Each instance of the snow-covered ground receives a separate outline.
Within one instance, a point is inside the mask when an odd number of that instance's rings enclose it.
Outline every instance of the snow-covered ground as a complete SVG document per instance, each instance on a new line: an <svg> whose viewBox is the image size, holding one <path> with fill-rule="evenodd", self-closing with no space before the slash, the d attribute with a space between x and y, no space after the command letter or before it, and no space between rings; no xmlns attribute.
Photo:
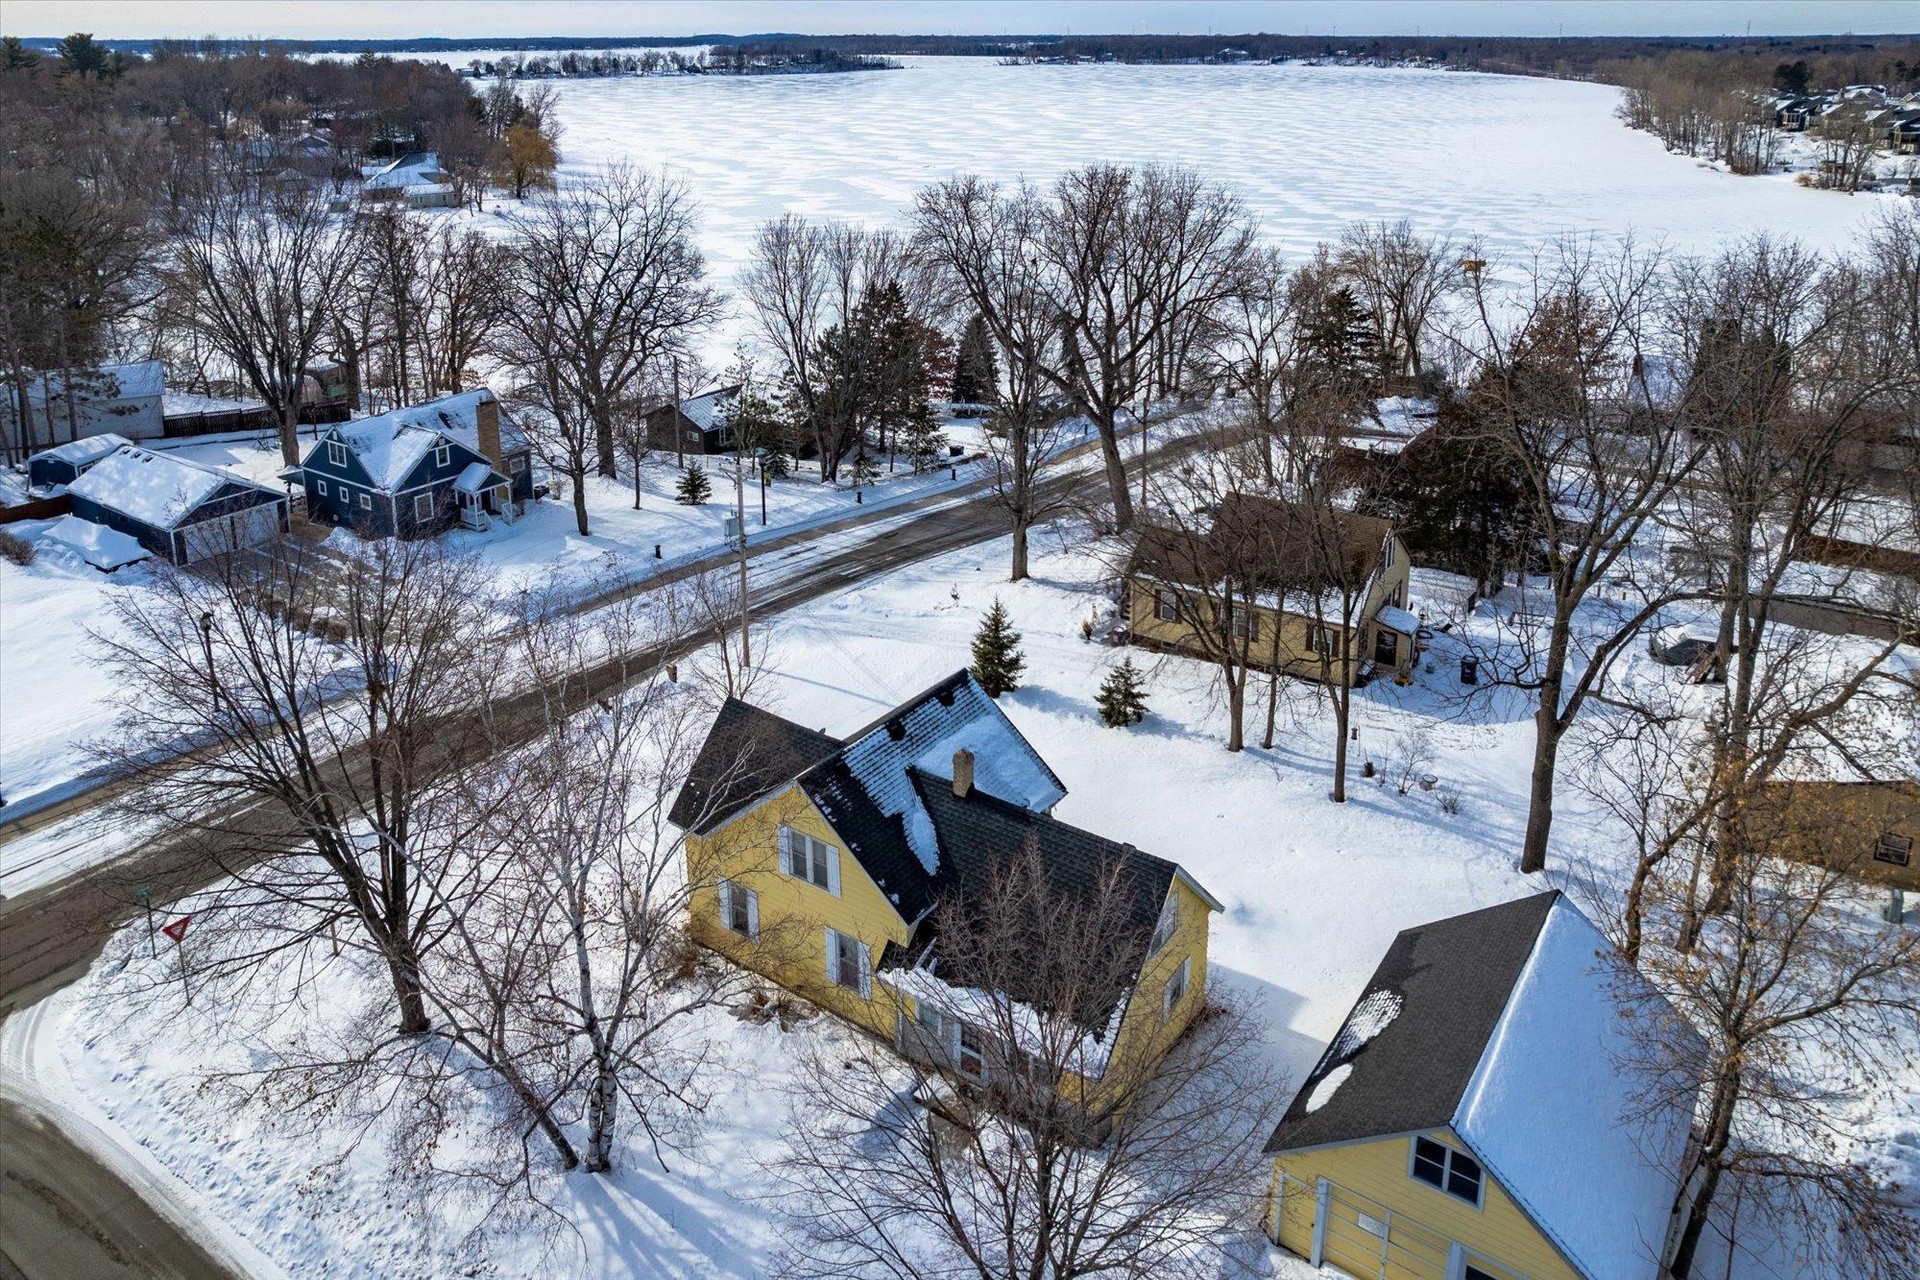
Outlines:
<svg viewBox="0 0 1920 1280"><path fill-rule="evenodd" d="M1289 682L1275 749L1222 750L1224 715L1202 664L1180 659L1151 660L1150 718L1125 732L1100 726L1093 693L1118 652L1081 639L1081 624L1111 608L1099 561L1040 537L1032 581L1004 583L1005 541L950 555L784 615L764 633L762 702L797 721L844 733L963 665L980 614L999 597L1024 635L1028 680L1001 705L1069 788L1059 817L1179 861L1227 905L1212 927L1213 983L1239 996L1265 1027L1271 1062L1295 1082L1311 1067L1396 931L1427 920L1504 901L1555 884L1583 899L1622 875L1620 843L1567 787L1548 875L1528 878L1514 869L1525 810L1530 727L1518 696L1461 701L1454 638L1443 634L1410 688L1379 681L1356 697L1353 796L1343 807L1329 803L1330 717L1308 687ZM60 1073L141 1147L198 1190L230 1227L295 1273L319 1268L335 1276L423 1275L452 1253L466 1224L457 1206L438 1211L426 1240L380 1178L380 1156L335 1127L309 1139L273 1129L262 1112L234 1108L197 1087L207 1068L257 1064L303 1015L290 1009L257 1040L222 1037L216 1009L173 1018L173 1001L119 998L157 970L137 929L117 942L87 980L59 997ZM758 1276L781 1230L759 1168L775 1152L788 1068L812 1036L844 1034L816 1023L794 1032L715 1017L708 1031L732 1058L698 1156L663 1173L634 1152L615 1179L557 1178L553 1190L581 1233L564 1246L585 1252L563 1270L592 1276ZM1903 1080L1873 1102L1872 1154L1920 1174L1919 1080ZM1438 787L1408 794L1358 777L1362 760L1391 763L1401 735L1419 725L1431 730ZM490 1245L491 1274L521 1273L534 1246L522 1232ZM1446 614L1445 580L1423 574L1411 605ZM1308 1275L1301 1264L1251 1247L1254 1274ZM1679 680L1635 654L1631 679Z"/></svg>

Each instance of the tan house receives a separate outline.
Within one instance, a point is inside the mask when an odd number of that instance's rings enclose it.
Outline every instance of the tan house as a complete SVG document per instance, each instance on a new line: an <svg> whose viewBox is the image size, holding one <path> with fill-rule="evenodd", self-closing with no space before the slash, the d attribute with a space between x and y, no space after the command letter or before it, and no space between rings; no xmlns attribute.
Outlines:
<svg viewBox="0 0 1920 1280"><path fill-rule="evenodd" d="M702 944L965 1082L988 1084L996 1063L1019 1061L1023 1048L994 1042L995 1020L968 1011L1003 997L1025 1008L1045 1001L1040 991L980 991L979 976L941 950L939 907L974 900L1008 859L1034 854L1062 908L1117 882L1126 916L1111 941L1128 982L1085 1009L1037 1011L1040 1018L1066 1016L1085 1032L1060 1081L1091 1104L1105 1090L1121 1090L1123 1072L1150 1069L1205 1005L1209 918L1221 905L1178 865L1051 817L1066 788L968 672L962 670L842 740L734 699L724 704L669 817L688 833L692 933Z"/></svg>
<svg viewBox="0 0 1920 1280"><path fill-rule="evenodd" d="M1149 524L1141 533L1129 567L1126 611L1130 640L1147 647L1217 660L1219 636L1241 646L1249 666L1327 682L1362 683L1374 676L1410 673L1417 654L1421 620L1407 609L1410 565L1407 548L1388 520L1337 509L1320 510L1274 498L1237 494L1227 497L1210 523L1200 530Z"/></svg>
<svg viewBox="0 0 1920 1280"><path fill-rule="evenodd" d="M1770 852L1794 860L1835 866L1867 882L1920 894L1920 781L1908 780L1776 781L1767 784L1757 807L1762 827L1756 834Z"/></svg>
<svg viewBox="0 0 1920 1280"><path fill-rule="evenodd" d="M1683 1101L1655 1107L1649 1097L1686 1098L1685 1078L1654 1082L1646 1043L1685 1046L1698 1040L1649 990L1639 989L1602 934L1557 890L1401 931L1280 1122L1266 1148L1274 1160L1267 1225L1271 1239L1315 1264L1378 1280L1658 1280L1669 1251L1673 1206L1687 1148L1692 1109ZM1661 1065L1686 1058L1662 1051Z"/></svg>

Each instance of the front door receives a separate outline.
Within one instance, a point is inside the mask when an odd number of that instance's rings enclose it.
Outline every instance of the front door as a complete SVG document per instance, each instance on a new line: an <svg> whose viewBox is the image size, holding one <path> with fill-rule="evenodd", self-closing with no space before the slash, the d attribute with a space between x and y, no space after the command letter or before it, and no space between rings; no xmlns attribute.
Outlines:
<svg viewBox="0 0 1920 1280"><path fill-rule="evenodd" d="M1374 659L1376 665L1385 668L1397 668L1399 664L1399 634L1384 627L1376 628L1376 645Z"/></svg>

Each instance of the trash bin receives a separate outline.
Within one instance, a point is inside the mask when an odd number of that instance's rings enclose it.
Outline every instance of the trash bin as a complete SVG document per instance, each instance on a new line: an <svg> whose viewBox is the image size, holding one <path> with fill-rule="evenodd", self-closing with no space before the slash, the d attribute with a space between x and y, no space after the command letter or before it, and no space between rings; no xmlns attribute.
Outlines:
<svg viewBox="0 0 1920 1280"><path fill-rule="evenodd" d="M1478 662L1475 657L1469 655L1461 657L1459 678L1463 685L1477 685Z"/></svg>

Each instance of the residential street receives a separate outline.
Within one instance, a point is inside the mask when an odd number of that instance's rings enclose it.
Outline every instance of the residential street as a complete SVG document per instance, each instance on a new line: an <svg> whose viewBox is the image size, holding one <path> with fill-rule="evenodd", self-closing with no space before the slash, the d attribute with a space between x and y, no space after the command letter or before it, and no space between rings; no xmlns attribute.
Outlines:
<svg viewBox="0 0 1920 1280"><path fill-rule="evenodd" d="M203 842L162 836L85 872L0 901L0 1037L8 1044L0 1115L0 1277L19 1274L31 1280L65 1280L78 1275L220 1277L233 1269L169 1216L190 1217L178 1204L154 1204L174 1190L157 1179L135 1186L86 1142L52 1126L71 1122L31 1086L30 1042L18 1023L34 1016L33 1005L83 975L115 926L138 912L134 886L151 885L153 902L164 903L189 892L216 875L216 859ZM751 611L757 621L909 564L999 536L1006 530L1005 513L984 497L984 485L958 495L950 491L908 507L771 541L752 552ZM227 814L217 825L234 847L256 850L290 844L296 837L282 814L251 804ZM583 704L623 682L637 667L645 669L705 643L704 637L604 662L576 684ZM1106 481L1098 468L1063 468L1041 484L1048 500L1096 502ZM500 721L536 733L542 719L537 689L508 705ZM1188 435L1153 450L1155 461L1187 452L1204 436ZM649 581L656 586L726 560L719 557Z"/></svg>

